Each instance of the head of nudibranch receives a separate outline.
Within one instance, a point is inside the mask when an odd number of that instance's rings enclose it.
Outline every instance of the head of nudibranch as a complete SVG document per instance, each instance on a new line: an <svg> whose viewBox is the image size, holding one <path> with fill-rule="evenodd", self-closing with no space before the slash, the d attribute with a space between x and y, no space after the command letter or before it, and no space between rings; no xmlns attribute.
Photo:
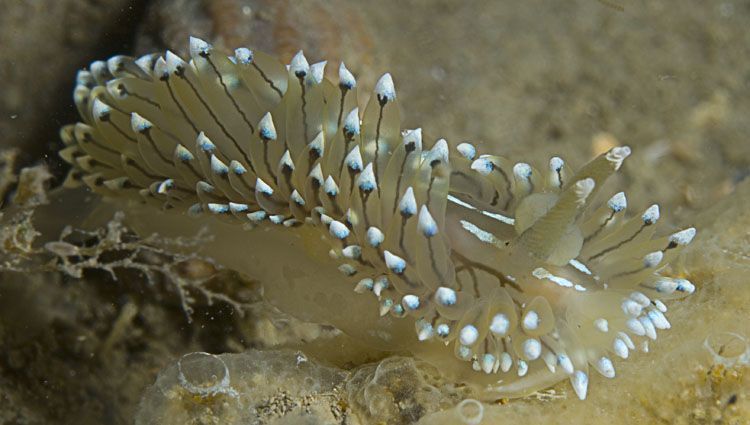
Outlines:
<svg viewBox="0 0 750 425"><path fill-rule="evenodd" d="M362 110L357 99L358 81L342 62L337 83L324 78L325 61L310 65L301 51L285 66L269 56L242 47L230 55L191 37L189 61L169 52L135 59L122 56L96 62L78 75L74 98L83 122L62 129L62 157L74 166L66 185L82 184L107 197L126 198L199 217L211 216L263 233L265 241L303 239L315 246L303 268L334 267L341 283L328 279L298 288L346 285L347 297L368 297L377 306L344 319L330 310L331 322L346 326L351 322L378 323L387 343L405 342L382 329L395 320L415 326L408 342L414 352L447 366L444 370L485 386L495 396L520 396L569 378L578 397L586 398L590 367L607 378L614 378L616 358L626 359L636 350L646 351L659 330L670 329L664 301L693 293L691 282L659 273L696 235L693 227L657 238L658 205L628 218L625 193L601 193L605 180L619 169L630 153L629 147L615 147L576 171L556 156L540 170L527 163L479 152L469 142L452 147L442 138L427 146L421 129L402 130L393 77L384 73ZM255 249L254 257L279 256L270 249Z"/></svg>
<svg viewBox="0 0 750 425"><path fill-rule="evenodd" d="M669 329L664 301L693 293L695 287L687 280L658 274L696 235L693 227L662 237L653 237L660 209L654 204L635 217L626 217L627 200L623 192L605 196L603 202L594 200L606 179L619 169L631 152L628 147L615 147L574 173L558 156L551 159L547 170L539 171L525 163L509 164L506 159L490 155L476 156L476 149L464 143L456 149L464 159L456 158L451 168L465 179L466 167L476 172L472 183L449 193L446 232L452 246L451 258L455 261L455 286L440 286L434 293L435 312L432 318L420 318L417 325L421 339L436 338L453 347L455 357L468 363L476 374L486 374L487 390L504 396L526 394L568 377L579 399L586 398L590 367L606 378L615 378L615 359L627 359L634 350L647 352L649 340L657 340L657 331Z"/></svg>

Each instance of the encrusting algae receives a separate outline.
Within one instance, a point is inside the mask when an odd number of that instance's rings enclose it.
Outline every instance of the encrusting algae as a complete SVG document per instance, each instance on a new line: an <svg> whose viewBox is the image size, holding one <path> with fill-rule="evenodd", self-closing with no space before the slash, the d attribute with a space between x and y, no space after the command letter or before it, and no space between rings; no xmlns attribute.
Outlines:
<svg viewBox="0 0 750 425"><path fill-rule="evenodd" d="M241 48L229 55L196 38L191 38L189 62L170 52L134 58L119 56L96 62L78 75L74 98L83 122L64 127L62 157L73 166L65 185L72 187L82 184L107 198L129 200L142 232L179 232L187 214L210 225L217 238L206 250L220 264L255 277L264 284L266 297L280 308L304 320L332 324L354 338L381 350L408 350L438 365L446 374L481 387L488 398L523 396L568 378L579 398L586 399L590 366L606 378L615 378L614 356L626 359L636 350L645 351L660 330L670 329L665 302L694 292L691 282L659 273L695 237L693 227L665 236L654 237L660 211L656 204L632 218L625 218L626 194L603 192L603 203L595 196L630 153L629 147L615 147L576 171L556 156L542 170L498 156L480 154L472 144L462 142L453 149L441 138L428 147L421 129L402 130L392 75L382 75L361 114L356 79L342 62L337 84L324 77L326 61L310 65L301 51L287 67L267 55Z"/></svg>

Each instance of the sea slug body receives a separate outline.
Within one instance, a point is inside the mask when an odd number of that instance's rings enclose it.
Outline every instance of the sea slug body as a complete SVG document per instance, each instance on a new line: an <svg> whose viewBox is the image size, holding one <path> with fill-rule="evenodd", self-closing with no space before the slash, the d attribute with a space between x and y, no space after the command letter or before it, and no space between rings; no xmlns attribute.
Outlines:
<svg viewBox="0 0 750 425"><path fill-rule="evenodd" d="M216 217L256 246L245 252L231 252L240 268L280 271L274 280L261 279L273 298L303 300L316 317L386 347L406 346L418 355L449 364L464 379L484 384L496 396L521 396L568 378L580 399L587 397L590 367L608 379L616 376L615 358L625 359L670 327L663 301L684 296L695 290L691 282L658 274L696 235L693 227L662 237L653 236L660 212L656 204L633 218L625 218L627 203L624 193L604 195L603 203L596 196L607 178L618 170L631 152L628 147L615 147L576 171L556 156L542 170L495 155L481 153L468 142L451 149L443 138L429 144L420 129L402 130L395 86L390 74L382 75L364 109L358 108L358 81L342 62L337 84L324 77L326 62L310 64L300 51L287 67L263 53L241 48L230 55L192 37L188 62L171 52L134 58L119 56L96 62L78 74L74 98L83 122L62 128L64 147L59 154L73 166L65 185L84 185L108 198L130 200L209 221ZM278 261L289 250L288 264Z"/></svg>

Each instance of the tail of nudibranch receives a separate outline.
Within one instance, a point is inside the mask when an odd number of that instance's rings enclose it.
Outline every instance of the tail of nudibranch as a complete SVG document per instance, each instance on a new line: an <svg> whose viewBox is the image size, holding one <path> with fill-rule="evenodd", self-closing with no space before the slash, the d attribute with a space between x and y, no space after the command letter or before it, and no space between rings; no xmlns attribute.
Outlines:
<svg viewBox="0 0 750 425"><path fill-rule="evenodd" d="M695 236L692 227L665 237L653 237L659 211L656 204L635 218L625 219L626 197L620 192L598 206L596 193L630 153L627 147L615 148L574 172L559 157L552 158L544 171L494 155L479 155L473 145L464 142L452 150L442 138L426 149L420 129L402 131L394 84L389 73L380 78L362 114L358 107L356 80L342 62L337 84L323 77L326 61L310 65L300 51L287 66L259 52L239 48L230 56L192 37L189 62L170 52L133 59L119 55L79 73L74 97L83 122L63 128L61 156L73 166L66 185L83 184L103 196L125 198L197 216L212 216L272 232L314 232L316 245L323 241L354 293L369 293L378 300L378 311L358 313L414 321L415 335L434 359L450 352L452 371L489 385L495 396L524 395L569 377L579 398L587 396L589 365L609 379L616 375L611 355L626 359L634 349L648 350L648 342L670 326L663 301L693 292L692 283L657 273Z"/></svg>

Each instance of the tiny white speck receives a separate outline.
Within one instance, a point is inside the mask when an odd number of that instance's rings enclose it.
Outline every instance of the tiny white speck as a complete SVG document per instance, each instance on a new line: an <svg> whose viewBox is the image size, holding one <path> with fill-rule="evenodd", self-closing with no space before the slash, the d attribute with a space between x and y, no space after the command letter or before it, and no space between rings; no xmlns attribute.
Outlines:
<svg viewBox="0 0 750 425"><path fill-rule="evenodd" d="M379 100L384 103L389 102L395 100L396 96L395 87L390 73L386 73L380 78L376 84L375 88L375 92Z"/></svg>
<svg viewBox="0 0 750 425"><path fill-rule="evenodd" d="M256 178L256 192L259 192L268 196L269 196L273 195L274 191L271 187L260 178Z"/></svg>
<svg viewBox="0 0 750 425"><path fill-rule="evenodd" d="M184 69L186 64L184 60L177 55L167 49L166 54L166 64L168 72L173 74L178 72L179 70Z"/></svg>
<svg viewBox="0 0 750 425"><path fill-rule="evenodd" d="M491 173L494 169L494 164L489 159L480 157L471 164L471 168L476 171L483 175L487 175Z"/></svg>
<svg viewBox="0 0 750 425"><path fill-rule="evenodd" d="M494 355L487 353L485 353L482 357L481 363L481 367L484 372L488 374L491 373L496 362Z"/></svg>
<svg viewBox="0 0 750 425"><path fill-rule="evenodd" d="M385 237L383 233L379 228L375 227L370 227L367 231L366 237L369 245L373 247L378 247L383 241Z"/></svg>
<svg viewBox="0 0 750 425"><path fill-rule="evenodd" d="M613 345L613 350L617 356L623 359L627 359L629 355L629 351L627 345L623 340L619 338L615 338Z"/></svg>
<svg viewBox="0 0 750 425"><path fill-rule="evenodd" d="M444 306L450 306L455 304L457 300L457 296L455 291L453 289L445 287L439 287L435 293L435 298L438 303Z"/></svg>
<svg viewBox="0 0 750 425"><path fill-rule="evenodd" d="M450 331L450 329L449 325L443 323L443 324L438 325L436 329L437 334L441 337L445 337L449 335Z"/></svg>
<svg viewBox="0 0 750 425"><path fill-rule="evenodd" d="M449 163L449 149L448 144L446 140L441 138L442 139L437 140L435 144L432 148L429 153L431 161L438 159L445 163Z"/></svg>
<svg viewBox="0 0 750 425"><path fill-rule="evenodd" d="M252 63L253 59L253 52L246 48L237 48L235 51L235 58L240 64L245 65Z"/></svg>
<svg viewBox="0 0 750 425"><path fill-rule="evenodd" d="M595 320L594 319L594 324L597 329L602 332L607 333L609 329L607 320L603 318L599 318Z"/></svg>
<svg viewBox="0 0 750 425"><path fill-rule="evenodd" d="M357 259L361 257L361 247L357 245L349 245L342 250L342 253L345 258L353 259Z"/></svg>
<svg viewBox="0 0 750 425"><path fill-rule="evenodd" d="M528 366L527 362L523 360L519 360L518 363L518 371L517 373L519 377L521 377L525 376L528 372Z"/></svg>
<svg viewBox="0 0 750 425"><path fill-rule="evenodd" d="M532 174L532 169L530 165L525 163L518 163L514 165L513 170L514 175L520 180L527 180L531 178Z"/></svg>
<svg viewBox="0 0 750 425"><path fill-rule="evenodd" d="M413 310L417 310L420 306L420 302L418 297L414 295L405 295L402 299L402 304L405 309L413 311Z"/></svg>
<svg viewBox="0 0 750 425"><path fill-rule="evenodd" d="M292 59L290 65L290 70L296 77L301 78L306 76L309 71L309 65L307 60L301 49Z"/></svg>
<svg viewBox="0 0 750 425"><path fill-rule="evenodd" d="M460 330L459 335L459 339L462 345L469 346L473 345L477 340L479 336L479 333L476 327L472 325L466 325Z"/></svg>
<svg viewBox="0 0 750 425"><path fill-rule="evenodd" d="M494 315L491 321L490 327L490 331L494 334L498 336L504 336L508 333L510 325L510 321L508 317L502 313Z"/></svg>
<svg viewBox="0 0 750 425"><path fill-rule="evenodd" d="M422 129L420 128L410 130L403 130L402 135L404 145L414 144L417 151L422 149Z"/></svg>
<svg viewBox="0 0 750 425"><path fill-rule="evenodd" d="M696 234L696 228L689 228L684 230L677 232L673 234L669 237L669 241L681 246L688 245L692 241Z"/></svg>
<svg viewBox="0 0 750 425"><path fill-rule="evenodd" d="M642 316L637 319L642 325L645 331L645 335L650 339L655 340L657 339L657 335L655 326L647 316Z"/></svg>
<svg viewBox="0 0 750 425"><path fill-rule="evenodd" d="M339 190L338 186L332 176L329 175L324 184L324 192L330 196L335 196L337 195Z"/></svg>
<svg viewBox="0 0 750 425"><path fill-rule="evenodd" d="M648 254L644 256L643 263L645 267L650 268L656 267L662 260L664 255L662 251L656 251Z"/></svg>
<svg viewBox="0 0 750 425"><path fill-rule="evenodd" d="M248 209L248 205L246 204L229 202L228 207L229 205L229 210L233 213L238 214L246 212Z"/></svg>
<svg viewBox="0 0 750 425"><path fill-rule="evenodd" d="M505 352L503 352L500 357L500 369L504 372L508 372L512 366L512 359L509 353Z"/></svg>
<svg viewBox="0 0 750 425"><path fill-rule="evenodd" d="M369 192L375 190L377 187L377 183L376 178L374 174L374 168L372 162L367 164L367 165L363 171L358 177L358 186L362 191Z"/></svg>
<svg viewBox="0 0 750 425"><path fill-rule="evenodd" d="M619 212L627 208L627 200L624 192L619 192L612 197L608 202L608 207L615 212Z"/></svg>
<svg viewBox="0 0 750 425"><path fill-rule="evenodd" d="M275 127L272 116L268 111L261 119L258 125L260 137L264 140L276 140L277 136Z"/></svg>
<svg viewBox="0 0 750 425"><path fill-rule="evenodd" d="M471 144L467 142L459 144L456 149L462 156L469 160L473 160L476 155L476 148Z"/></svg>
<svg viewBox="0 0 750 425"><path fill-rule="evenodd" d="M361 157L359 145L358 145L353 148L345 158L345 161L347 165L351 170L356 171L362 170L363 166L363 162Z"/></svg>
<svg viewBox="0 0 750 425"><path fill-rule="evenodd" d="M325 68L327 61L323 61L314 64L310 66L309 71L310 69L309 81L315 84L320 84L324 78Z"/></svg>
<svg viewBox="0 0 750 425"><path fill-rule="evenodd" d="M585 372L581 371L576 371L571 377L571 383L573 387L576 394L580 400L584 400L587 396L588 380L588 376Z"/></svg>
<svg viewBox="0 0 750 425"><path fill-rule="evenodd" d="M627 328L633 333L638 336L642 336L646 335L646 330L641 322L636 318L629 318L626 323Z"/></svg>
<svg viewBox="0 0 750 425"><path fill-rule="evenodd" d="M431 215L426 205L423 205L420 210L418 227L419 229L425 237L430 238L434 236L438 233L438 228L437 224Z"/></svg>
<svg viewBox="0 0 750 425"><path fill-rule="evenodd" d="M216 156L212 154L210 159L210 163L212 171L216 174L222 176L229 174L229 168L220 160Z"/></svg>
<svg viewBox="0 0 750 425"><path fill-rule="evenodd" d="M523 348L524 356L529 360L535 360L539 358L541 354L542 347L540 342L536 339L531 338L523 342Z"/></svg>
<svg viewBox="0 0 750 425"><path fill-rule="evenodd" d="M602 357L596 363L597 367L597 371L598 371L605 377L610 379L615 377L615 370L613 365L610 359L606 357Z"/></svg>
<svg viewBox="0 0 750 425"><path fill-rule="evenodd" d="M344 120L343 127L346 134L351 137L360 134L360 123L359 112L357 106L348 113Z"/></svg>
<svg viewBox="0 0 750 425"><path fill-rule="evenodd" d="M374 283L373 279L369 278L365 278L361 280L360 280L355 287L355 292L360 293L364 293L364 292L372 290L373 288Z"/></svg>
<svg viewBox="0 0 750 425"><path fill-rule="evenodd" d="M247 216L250 221L256 223L261 221L266 218L266 212L262 210L261 210L250 213L248 213Z"/></svg>
<svg viewBox="0 0 750 425"><path fill-rule="evenodd" d="M410 185L405 191L403 195L399 204L399 210L405 217L410 217L416 214L417 210L417 206L416 199L414 195L413 189Z"/></svg>
<svg viewBox="0 0 750 425"><path fill-rule="evenodd" d="M523 319L523 326L525 330L534 330L538 328L539 324L539 317L536 311L530 309L525 315Z"/></svg>
<svg viewBox="0 0 750 425"><path fill-rule="evenodd" d="M384 254L384 259L387 267L392 271L397 274L403 273L406 267L406 263L405 260L385 249Z"/></svg>
<svg viewBox="0 0 750 425"><path fill-rule="evenodd" d="M350 235L350 231L346 225L338 221L335 220L331 222L329 228L330 234L338 239L344 239Z"/></svg>
<svg viewBox="0 0 750 425"><path fill-rule="evenodd" d="M658 205L654 204L647 209L642 216L642 219L645 224L650 225L656 222L660 218L660 213Z"/></svg>
<svg viewBox="0 0 750 425"><path fill-rule="evenodd" d="M347 68L342 61L339 67L339 85L344 88L349 89L353 89L356 85L356 80L354 76Z"/></svg>
<svg viewBox="0 0 750 425"><path fill-rule="evenodd" d="M563 353L557 355L557 361L560 366L563 370L563 371L569 375L573 374L574 372L574 367L571 360L567 354Z"/></svg>
<svg viewBox="0 0 750 425"><path fill-rule="evenodd" d="M194 57L199 55L202 53L207 53L211 49L211 45L203 40L196 37L191 36L189 40L190 50L190 54Z"/></svg>

